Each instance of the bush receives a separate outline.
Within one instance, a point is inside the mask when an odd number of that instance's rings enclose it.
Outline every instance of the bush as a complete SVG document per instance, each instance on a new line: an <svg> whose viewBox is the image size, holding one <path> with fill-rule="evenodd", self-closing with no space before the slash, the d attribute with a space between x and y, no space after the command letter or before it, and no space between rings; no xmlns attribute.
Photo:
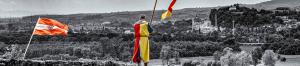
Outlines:
<svg viewBox="0 0 300 66"><path fill-rule="evenodd" d="M70 54L66 54L52 55L47 55L49 54L42 56L44 57L35 58L33 59L40 60L77 60L78 58L79 57L73 56L68 55Z"/></svg>
<svg viewBox="0 0 300 66"><path fill-rule="evenodd" d="M282 62L286 62L286 58L285 57L281 57L283 58L280 58L281 63Z"/></svg>
<svg viewBox="0 0 300 66"><path fill-rule="evenodd" d="M104 66L120 66L120 65L111 61L108 61L104 63Z"/></svg>
<svg viewBox="0 0 300 66"><path fill-rule="evenodd" d="M208 62L207 66L221 66L221 65L220 61L212 61Z"/></svg>
<svg viewBox="0 0 300 66"><path fill-rule="evenodd" d="M187 61L185 62L184 62L182 66L196 66L196 64L192 64L192 61Z"/></svg>

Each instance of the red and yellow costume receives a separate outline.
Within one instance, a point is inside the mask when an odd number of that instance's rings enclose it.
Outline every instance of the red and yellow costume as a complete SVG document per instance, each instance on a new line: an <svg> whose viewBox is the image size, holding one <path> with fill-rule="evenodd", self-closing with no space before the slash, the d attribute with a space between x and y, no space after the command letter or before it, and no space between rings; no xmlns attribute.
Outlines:
<svg viewBox="0 0 300 66"><path fill-rule="evenodd" d="M141 59L144 63L148 63L150 58L150 53L149 55L150 51L149 42L149 38L148 38L150 34L153 30L152 29L148 24L149 23L143 20L141 20L135 24L134 25L134 31L135 37L134 42L134 46L133 59L132 57L133 62L138 63L140 63Z"/></svg>

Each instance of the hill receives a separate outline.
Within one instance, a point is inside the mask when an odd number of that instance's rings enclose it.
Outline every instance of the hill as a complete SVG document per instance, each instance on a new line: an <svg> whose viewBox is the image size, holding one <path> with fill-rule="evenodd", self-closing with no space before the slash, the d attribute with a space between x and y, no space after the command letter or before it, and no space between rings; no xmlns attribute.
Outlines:
<svg viewBox="0 0 300 66"><path fill-rule="evenodd" d="M270 0L272 1L268 1L256 4L246 5L244 5L251 8L264 9L269 10L270 9L274 9L278 7L288 7L293 8L299 6L300 6L299 2L300 4L300 0Z"/></svg>
<svg viewBox="0 0 300 66"><path fill-rule="evenodd" d="M152 12L150 11L133 11L129 12L127 11L123 11L125 12L121 12L103 13L88 13L80 14L62 15L42 15L26 16L21 19L23 19L28 21L34 19L32 20L36 20L39 17L45 17L59 20L60 21L70 22L74 24L85 22L86 23L94 23L111 22L128 22L133 23L138 20L138 16L141 14L144 14L149 17L147 18L150 20ZM179 20L195 17L196 15L196 14L201 18L207 18L209 14L210 10L210 8L184 8L186 9L174 10L173 15L176 15L172 17L172 19ZM154 21L160 21L160 17L163 12L165 12L165 10L157 10L154 17Z"/></svg>
<svg viewBox="0 0 300 66"><path fill-rule="evenodd" d="M106 22L119 23L128 22L131 24L138 20L138 16L141 14L143 14L147 15L149 20L152 12L150 11L123 11L125 12L121 12L103 13L85 13L79 14L61 15L42 15L26 16L21 18L23 19L19 21L22 22L33 22L39 17L46 17L56 19L63 22L67 22L70 24L90 23L101 23ZM268 1L256 4L245 4L240 6L245 6L251 8L264 9L268 10L270 9L274 9L278 7L288 7L300 9L300 0L270 0L272 1ZM212 7L210 8L186 8L178 10L174 10L172 19L176 20L180 20L184 19L191 18L195 17L196 15L201 18L205 18L208 19L211 8L220 8L218 7ZM163 12L167 10L157 10L154 17L154 21L160 21L160 17ZM4 22L1 18L0 21Z"/></svg>

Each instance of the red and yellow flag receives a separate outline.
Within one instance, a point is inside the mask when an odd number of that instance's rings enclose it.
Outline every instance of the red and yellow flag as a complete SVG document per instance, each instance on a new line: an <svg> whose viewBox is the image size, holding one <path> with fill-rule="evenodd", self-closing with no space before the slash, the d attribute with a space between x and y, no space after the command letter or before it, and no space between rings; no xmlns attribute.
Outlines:
<svg viewBox="0 0 300 66"><path fill-rule="evenodd" d="M172 0L171 4L169 6L167 11L162 14L161 19L162 20L167 19L165 18L169 18L173 15L172 14L173 9L172 9L176 1L177 0Z"/></svg>
<svg viewBox="0 0 300 66"><path fill-rule="evenodd" d="M44 18L39 18L36 25L34 29L33 35L58 35L67 36L68 30L68 26L57 21L52 19Z"/></svg>

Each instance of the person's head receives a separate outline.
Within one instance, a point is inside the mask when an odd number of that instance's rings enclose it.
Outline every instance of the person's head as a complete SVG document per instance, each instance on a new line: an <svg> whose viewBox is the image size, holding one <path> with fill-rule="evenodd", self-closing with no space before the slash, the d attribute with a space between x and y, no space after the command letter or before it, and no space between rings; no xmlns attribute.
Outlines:
<svg viewBox="0 0 300 66"><path fill-rule="evenodd" d="M144 15L140 15L140 20L145 20L146 18L146 16Z"/></svg>

